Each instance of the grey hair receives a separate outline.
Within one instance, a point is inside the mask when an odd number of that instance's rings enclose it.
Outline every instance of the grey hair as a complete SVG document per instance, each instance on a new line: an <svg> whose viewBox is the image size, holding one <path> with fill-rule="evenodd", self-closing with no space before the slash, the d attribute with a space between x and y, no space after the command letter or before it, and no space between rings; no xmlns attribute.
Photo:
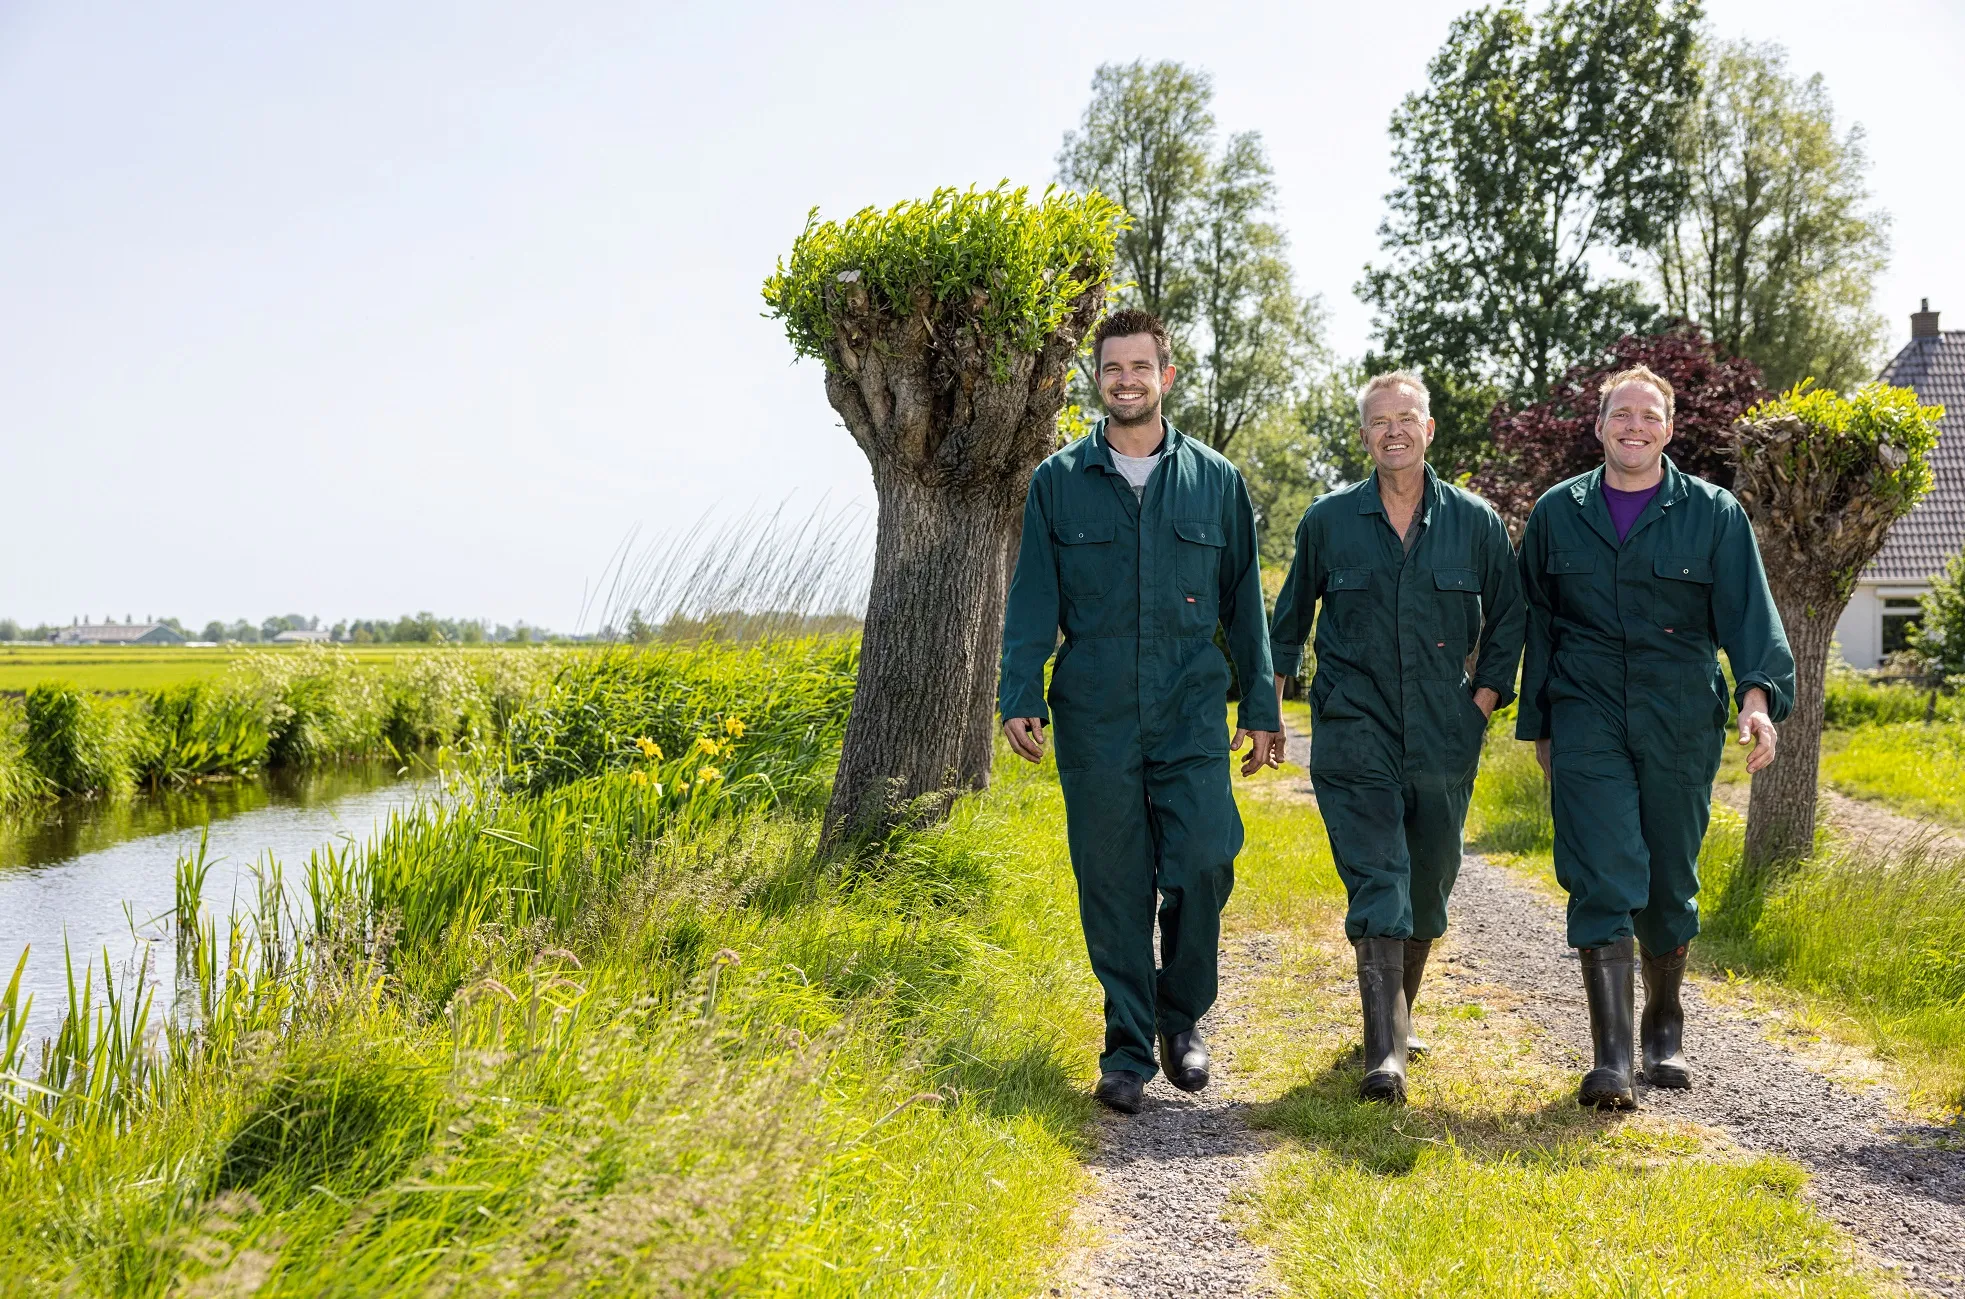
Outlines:
<svg viewBox="0 0 1965 1299"><path fill-rule="evenodd" d="M1423 417L1430 419L1430 398L1426 384L1417 372L1407 370L1396 370L1373 375L1357 393L1357 402L1360 428L1366 424L1366 404L1370 396L1377 391L1406 386L1412 387L1419 395L1419 408Z"/></svg>

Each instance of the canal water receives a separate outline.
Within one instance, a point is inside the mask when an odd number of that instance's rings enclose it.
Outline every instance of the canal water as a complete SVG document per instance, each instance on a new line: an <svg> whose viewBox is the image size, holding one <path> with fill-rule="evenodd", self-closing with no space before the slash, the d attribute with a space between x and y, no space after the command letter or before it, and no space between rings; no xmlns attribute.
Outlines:
<svg viewBox="0 0 1965 1299"><path fill-rule="evenodd" d="M99 990L105 951L119 980L126 982L148 957L150 971L163 983L152 1006L152 1024L166 1012L174 963L173 936L164 919L174 908L178 858L196 852L202 835L209 829L204 907L218 917L251 911L256 894L255 869L279 862L290 895L304 895L306 862L314 849L366 841L396 809L408 807L435 787L430 778L412 778L396 763L377 763L315 772L284 772L122 800L69 800L26 822L0 823L0 992L25 950L29 951L21 996L32 994L29 1041L54 1034L68 1003L64 938L79 980L91 964Z"/></svg>

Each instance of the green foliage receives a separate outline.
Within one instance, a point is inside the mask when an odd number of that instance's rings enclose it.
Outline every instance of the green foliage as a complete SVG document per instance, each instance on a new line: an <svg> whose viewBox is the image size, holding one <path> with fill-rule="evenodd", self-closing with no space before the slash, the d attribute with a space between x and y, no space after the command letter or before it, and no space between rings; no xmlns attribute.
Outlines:
<svg viewBox="0 0 1965 1299"><path fill-rule="evenodd" d="M799 354L825 360L842 291L858 288L888 313L904 317L921 313L927 304L963 303L972 309L974 344L999 365L1012 353L1039 350L1070 312L1076 299L1103 279L1112 263L1114 239L1125 217L1118 205L1097 193L1080 196L1047 189L1039 203L1030 203L1027 189L1005 185L986 191L941 188L928 200L907 200L883 211L868 207L843 222L820 221L815 207L790 254L764 284L764 299Z"/></svg>
<svg viewBox="0 0 1965 1299"><path fill-rule="evenodd" d="M1648 326L1654 314L1634 281L1599 277L1592 261L1651 248L1678 218L1687 183L1676 159L1681 129L1699 86L1695 45L1698 5L1667 0L1558 0L1535 21L1513 6L1478 9L1457 19L1428 69L1428 89L1409 95L1391 119L1396 186L1380 233L1387 261L1367 268L1358 291L1375 309L1387 357L1424 368L1434 388L1471 395L1486 388L1518 405L1539 398L1568 364ZM1450 401L1436 411L1451 450L1481 437L1477 422Z"/></svg>
<svg viewBox="0 0 1965 1299"><path fill-rule="evenodd" d="M62 683L42 683L25 694L24 757L54 792L72 794L124 792L132 783L132 729L127 708L105 696L94 695Z"/></svg>
<svg viewBox="0 0 1965 1299"><path fill-rule="evenodd" d="M1949 678L1965 675L1965 550L1948 559L1943 572L1932 579L1931 588L1921 599L1922 616L1913 640L1913 648L1931 671Z"/></svg>
<svg viewBox="0 0 1965 1299"><path fill-rule="evenodd" d="M1965 697L1941 694L1933 702L1929 692L1906 684L1874 682L1855 672L1846 670L1828 673L1825 691L1824 726L1831 728L1851 729L1894 723L1923 722L1930 713L1936 720L1954 723L1965 722Z"/></svg>
<svg viewBox="0 0 1965 1299"><path fill-rule="evenodd" d="M47 780L29 759L26 750L25 718L22 709L12 700L0 698L0 817L15 815L43 801L54 793Z"/></svg>
<svg viewBox="0 0 1965 1299"><path fill-rule="evenodd" d="M1836 390L1851 388L1873 375L1885 325L1871 307L1873 283L1887 262L1886 218L1868 209L1862 132L1857 126L1838 136L1832 108L1820 73L1800 82L1789 74L1785 50L1740 41L1716 45L1705 54L1704 90L1680 143L1692 192L1683 218L1659 243L1653 254L1667 312L1700 323L1724 354L1754 361L1770 389L1781 391L1810 378Z"/></svg>
<svg viewBox="0 0 1965 1299"><path fill-rule="evenodd" d="M268 711L258 700L205 682L193 682L148 694L133 754L134 775L138 782L152 786L210 775L249 773L261 767L273 738Z"/></svg>
<svg viewBox="0 0 1965 1299"><path fill-rule="evenodd" d="M1956 700L1947 700L1949 721L1929 725L1924 722L1924 705L1930 696L1899 690L1918 701L1917 720L1862 726L1848 734L1845 741L1824 758L1822 773L1827 784L1852 796L1880 801L1908 815L1965 826L1965 725Z"/></svg>

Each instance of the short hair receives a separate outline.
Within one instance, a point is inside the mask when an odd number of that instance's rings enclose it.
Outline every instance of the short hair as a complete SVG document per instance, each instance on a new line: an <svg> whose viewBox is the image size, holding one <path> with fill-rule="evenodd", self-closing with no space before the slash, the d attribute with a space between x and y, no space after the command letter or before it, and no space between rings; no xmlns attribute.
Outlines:
<svg viewBox="0 0 1965 1299"><path fill-rule="evenodd" d="M1419 395L1419 405L1422 416L1430 419L1430 398L1427 386L1418 373L1410 370L1396 370L1373 375L1356 394L1360 428L1366 424L1366 404L1370 396L1378 391L1408 386L1416 390Z"/></svg>
<svg viewBox="0 0 1965 1299"><path fill-rule="evenodd" d="M1102 345L1107 339L1147 334L1154 339L1159 366L1163 369L1172 363L1171 340L1165 325L1155 314L1144 310L1128 308L1111 313L1100 322L1093 337L1094 369L1102 364Z"/></svg>
<svg viewBox="0 0 1965 1299"><path fill-rule="evenodd" d="M1674 417L1674 390L1672 384L1643 364L1611 374L1599 387L1600 398L1597 425L1600 429L1607 418L1611 397L1616 389L1628 383L1642 383L1653 387L1661 395L1665 409L1665 423L1670 426Z"/></svg>

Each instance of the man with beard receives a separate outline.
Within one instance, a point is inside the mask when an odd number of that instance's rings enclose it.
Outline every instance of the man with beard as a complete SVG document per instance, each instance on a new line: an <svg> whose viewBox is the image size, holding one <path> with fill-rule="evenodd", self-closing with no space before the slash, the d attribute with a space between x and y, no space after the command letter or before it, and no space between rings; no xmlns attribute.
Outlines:
<svg viewBox="0 0 1965 1299"><path fill-rule="evenodd" d="M1213 639L1220 626L1243 683L1265 683L1271 672L1251 502L1244 481L1227 460L1166 422L1160 407L1175 374L1166 329L1149 313L1126 309L1102 322L1093 341L1098 387L1109 417L1036 468L1027 499L1020 552L1006 607L999 701L1005 737L1018 754L1041 761L1047 722L1055 716L1059 776L1090 964L1105 993L1105 1044L1095 1096L1113 1109L1136 1114L1157 1063L1174 1086L1196 1092L1209 1083L1209 1055L1196 1024L1216 999L1219 915L1228 898L1244 833L1229 784L1228 751L1253 740L1242 773L1281 763L1282 735L1275 699L1265 687L1245 690L1232 743L1226 731L1229 666ZM1047 707L1042 669L1057 648ZM1157 910L1161 959L1156 972L1153 938Z"/></svg>
<svg viewBox="0 0 1965 1299"><path fill-rule="evenodd" d="M1534 506L1524 534L1519 561L1530 613L1516 735L1535 742L1537 758L1551 782L1556 876L1569 894L1568 941L1580 951L1595 1057L1578 1094L1586 1107L1634 1108L1634 968L1641 952L1646 1001L1642 1027L1643 1072L1650 1086L1687 1088L1691 1074L1681 1052L1683 1013L1679 995L1688 944L1698 930L1696 869L1730 708L1716 649L1725 647L1736 684L1739 744L1753 746L1746 767L1760 771L1776 758L1776 725L1792 708L1795 668L1748 517L1729 491L1678 470L1664 452L1672 437L1674 392L1669 383L1642 366L1613 375L1601 385L1597 435L1605 450L1603 466L1551 488Z"/></svg>
<svg viewBox="0 0 1965 1299"><path fill-rule="evenodd" d="M1316 676L1312 685L1311 775L1349 905L1345 930L1354 945L1364 1022L1364 1099L1404 1101L1409 1054L1424 1047L1410 1036L1410 1015L1432 943L1445 931L1448 899L1461 863L1463 826L1487 722L1494 709L1513 697L1525 617L1511 543L1498 514L1479 497L1441 481L1424 458L1435 433L1426 386L1416 374L1395 372L1372 377L1358 396L1362 441L1376 468L1367 480L1317 498L1297 526L1293 561L1271 620L1277 695L1298 670L1315 609Z"/></svg>

